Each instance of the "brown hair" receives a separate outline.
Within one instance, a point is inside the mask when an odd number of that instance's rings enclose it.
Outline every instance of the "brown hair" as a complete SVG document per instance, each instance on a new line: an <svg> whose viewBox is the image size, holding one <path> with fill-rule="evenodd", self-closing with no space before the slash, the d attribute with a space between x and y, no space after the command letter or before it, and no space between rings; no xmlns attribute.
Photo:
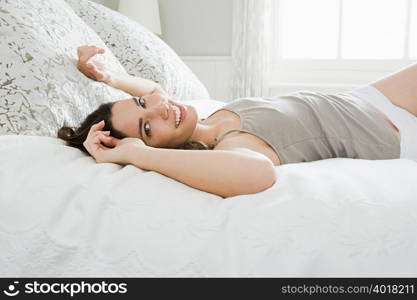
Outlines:
<svg viewBox="0 0 417 300"><path fill-rule="evenodd" d="M208 145L205 143L201 141L196 141L190 140L176 147L175 149L195 150L213 150L214 148L214 144L210 144Z"/></svg>
<svg viewBox="0 0 417 300"><path fill-rule="evenodd" d="M59 129L57 136L61 139L67 142L67 145L78 148L88 154L88 152L85 148L83 144L87 137L91 126L103 120L105 121L105 125L102 131L110 131L110 135L116 138L121 139L127 137L119 131L114 128L111 121L111 109L114 103L115 102L108 102L100 105L97 109L87 116L85 120L81 124L78 128L74 129L73 127L65 126ZM214 148L214 144L208 145L200 141L188 141L174 148L176 149L197 150L211 150Z"/></svg>

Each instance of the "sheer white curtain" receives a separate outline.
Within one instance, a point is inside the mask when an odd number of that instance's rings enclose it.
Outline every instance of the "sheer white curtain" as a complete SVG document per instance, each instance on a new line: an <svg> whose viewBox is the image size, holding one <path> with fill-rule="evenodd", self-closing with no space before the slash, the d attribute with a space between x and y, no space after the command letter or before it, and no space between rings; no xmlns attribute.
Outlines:
<svg viewBox="0 0 417 300"><path fill-rule="evenodd" d="M232 59L232 99L243 97L252 97L267 96L267 86L266 82L268 73L269 59L269 55L270 51L269 47L270 39L271 19L270 15L271 11L271 0L233 0Z"/></svg>

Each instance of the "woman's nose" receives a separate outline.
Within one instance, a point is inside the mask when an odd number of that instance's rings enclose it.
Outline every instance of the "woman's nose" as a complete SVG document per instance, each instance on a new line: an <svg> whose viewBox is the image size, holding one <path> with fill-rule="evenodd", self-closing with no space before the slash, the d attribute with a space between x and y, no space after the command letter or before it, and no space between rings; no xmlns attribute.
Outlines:
<svg viewBox="0 0 417 300"><path fill-rule="evenodd" d="M156 116L160 116L164 120L169 118L169 104L166 102L164 101L155 106L153 110L152 110Z"/></svg>

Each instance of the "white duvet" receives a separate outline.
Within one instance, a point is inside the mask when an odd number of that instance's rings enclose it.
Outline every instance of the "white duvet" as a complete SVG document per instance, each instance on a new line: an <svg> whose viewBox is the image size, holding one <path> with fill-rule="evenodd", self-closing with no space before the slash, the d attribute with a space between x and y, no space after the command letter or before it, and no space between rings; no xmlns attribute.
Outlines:
<svg viewBox="0 0 417 300"><path fill-rule="evenodd" d="M406 159L375 161L338 158L306 163L285 165L275 168L279 178L274 186L262 193L232 197L225 199L190 187L153 171L144 171L132 166L121 167L115 164L98 164L90 157L54 138L34 136L0 136L0 277L90 277L153 277L235 277L285 277L366 277L417 277L417 163Z"/></svg>

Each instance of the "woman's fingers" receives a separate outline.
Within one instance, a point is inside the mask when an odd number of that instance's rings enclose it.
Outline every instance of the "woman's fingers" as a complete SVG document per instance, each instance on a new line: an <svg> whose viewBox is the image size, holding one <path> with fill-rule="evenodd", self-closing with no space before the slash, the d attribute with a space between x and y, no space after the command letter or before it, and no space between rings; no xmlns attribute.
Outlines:
<svg viewBox="0 0 417 300"><path fill-rule="evenodd" d="M96 159L98 154L100 153L98 152L102 150L106 150L111 149L105 145L109 143L109 141L105 138L109 138L106 136L101 132L101 133L91 138L87 144L87 149L92 156Z"/></svg>
<svg viewBox="0 0 417 300"><path fill-rule="evenodd" d="M118 146L122 142L118 139L110 136L110 131L101 131L105 124L103 120L91 126L90 130L86 139L83 144L89 153L98 161L98 160L102 161L104 153L101 151L106 151Z"/></svg>
<svg viewBox="0 0 417 300"><path fill-rule="evenodd" d="M82 46L77 49L78 56L81 63L87 63L94 55L98 54L102 54L106 51L104 49L96 47L97 46Z"/></svg>
<svg viewBox="0 0 417 300"><path fill-rule="evenodd" d="M91 126L90 131L90 132L94 132L99 130L104 127L105 123L104 120L101 120L101 121Z"/></svg>
<svg viewBox="0 0 417 300"><path fill-rule="evenodd" d="M98 140L96 144L95 145L94 155L92 155L96 161L96 162L100 163L111 162L117 162L117 157L115 160L115 156L117 154L118 150L117 145L119 144L119 140L113 137L108 136L103 132L99 132L101 133L94 138Z"/></svg>
<svg viewBox="0 0 417 300"><path fill-rule="evenodd" d="M97 54L101 54L105 52L105 50L101 48L94 46L90 46L86 45L77 48L78 60L77 64L77 68L85 75L90 78L97 81L103 81L107 80L108 74L102 71L105 69L103 64L97 61L91 59Z"/></svg>
<svg viewBox="0 0 417 300"><path fill-rule="evenodd" d="M93 125L94 127L94 125L98 127L103 127L105 125L105 121L103 120L101 120L101 121Z"/></svg>
<svg viewBox="0 0 417 300"><path fill-rule="evenodd" d="M94 139L97 138L98 134L95 132L97 132L103 128L105 124L104 121L104 120L101 121L91 126L88 134L86 139L83 143L84 146L92 156L93 154L93 153L89 151L95 150L91 148L94 144Z"/></svg>
<svg viewBox="0 0 417 300"><path fill-rule="evenodd" d="M95 79L97 81L101 81L105 82L109 77L109 75L105 70L101 69L100 70L99 63L97 62L91 62L86 64L87 70L90 77L91 78Z"/></svg>
<svg viewBox="0 0 417 300"><path fill-rule="evenodd" d="M89 132L87 136L86 141L89 141L91 138L96 137L99 132L104 126L105 125L103 120L91 126Z"/></svg>
<svg viewBox="0 0 417 300"><path fill-rule="evenodd" d="M103 72L100 71L94 64L88 63L87 65L89 69L93 74L95 78L99 81L103 79L104 79L104 75Z"/></svg>
<svg viewBox="0 0 417 300"><path fill-rule="evenodd" d="M98 137L103 144L107 146L114 147L115 147L119 144L119 140L115 138L110 136L104 135L104 132L102 135L101 133Z"/></svg>

